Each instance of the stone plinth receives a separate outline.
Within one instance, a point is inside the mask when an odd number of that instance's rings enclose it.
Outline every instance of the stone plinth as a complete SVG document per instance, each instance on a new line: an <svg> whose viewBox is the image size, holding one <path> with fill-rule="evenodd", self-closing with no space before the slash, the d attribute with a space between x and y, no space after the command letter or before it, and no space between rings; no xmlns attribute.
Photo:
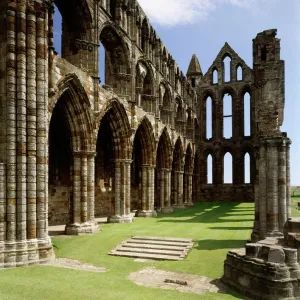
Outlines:
<svg viewBox="0 0 300 300"><path fill-rule="evenodd" d="M65 232L68 235L76 235L91 234L95 233L99 231L99 227L97 223L76 223L74 224L70 224L66 225Z"/></svg>
<svg viewBox="0 0 300 300"><path fill-rule="evenodd" d="M126 216L114 216L108 217L108 223L117 223L121 224L126 223L132 223L134 220L134 218L130 215Z"/></svg>
<svg viewBox="0 0 300 300"><path fill-rule="evenodd" d="M151 217L149 218L153 217L157 217L157 213L155 210L151 211L153 210L146 211L148 210L140 210L136 212L136 217L142 217L146 218Z"/></svg>
<svg viewBox="0 0 300 300"><path fill-rule="evenodd" d="M36 240L38 239L23 241L25 242L6 242L0 243L0 268L6 268L26 266L45 263L54 260L55 256L52 247L50 238L43 240Z"/></svg>

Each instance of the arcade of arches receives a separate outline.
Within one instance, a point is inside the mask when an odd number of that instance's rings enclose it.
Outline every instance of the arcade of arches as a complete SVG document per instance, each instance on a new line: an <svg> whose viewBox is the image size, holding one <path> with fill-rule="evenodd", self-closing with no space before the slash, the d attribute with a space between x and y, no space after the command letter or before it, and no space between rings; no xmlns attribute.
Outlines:
<svg viewBox="0 0 300 300"><path fill-rule="evenodd" d="M139 217L153 217L159 212L166 213L189 206L198 201L253 201L257 207L253 238L264 237L275 229L281 231L289 215L289 138L279 130L283 120L284 98L284 80L283 63L280 59L280 42L272 30L258 34L253 43L253 68L249 67L226 42L207 72L203 74L198 58L193 54L186 76L180 69L136 0L74 0L71 6L65 0L9 0L0 3L0 266L8 267L47 261L52 254L52 247L48 232L48 225L65 224L67 234L93 233L98 230L97 217L106 216L109 222L117 223L132 222L132 211ZM57 35L53 32L57 14L61 14L61 42L57 43ZM278 207L288 207L279 215ZM61 50L54 48L60 43Z"/></svg>

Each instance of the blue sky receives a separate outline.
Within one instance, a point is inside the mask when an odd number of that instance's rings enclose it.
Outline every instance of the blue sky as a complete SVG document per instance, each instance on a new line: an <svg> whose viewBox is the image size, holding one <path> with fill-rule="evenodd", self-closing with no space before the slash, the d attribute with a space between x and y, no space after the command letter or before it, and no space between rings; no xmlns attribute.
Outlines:
<svg viewBox="0 0 300 300"><path fill-rule="evenodd" d="M291 149L291 179L292 185L300 185L300 156L298 152L300 148L300 134L298 133L300 113L300 16L300 0L176 0L140 0L139 2L149 17L153 26L183 71L186 72L191 58L194 53L198 56L204 74L212 63L226 40L231 46L250 67L252 67L252 39L256 37L257 33L267 29L277 28L282 48L281 57L286 61L286 95L285 118L282 130L287 132L293 143ZM58 29L60 21L58 14L55 19L55 33ZM58 49L59 48L58 33L55 40ZM229 178L229 174L225 173L225 177Z"/></svg>

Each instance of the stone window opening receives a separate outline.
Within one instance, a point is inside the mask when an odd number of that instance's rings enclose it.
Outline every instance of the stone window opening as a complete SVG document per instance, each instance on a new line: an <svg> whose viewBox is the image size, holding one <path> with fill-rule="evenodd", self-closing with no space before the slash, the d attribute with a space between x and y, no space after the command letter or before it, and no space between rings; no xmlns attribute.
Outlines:
<svg viewBox="0 0 300 300"><path fill-rule="evenodd" d="M207 157L207 184L213 184L213 158L211 154L210 153Z"/></svg>
<svg viewBox="0 0 300 300"><path fill-rule="evenodd" d="M265 62L267 59L267 51L266 46L263 46L261 49L261 61Z"/></svg>
<svg viewBox="0 0 300 300"><path fill-rule="evenodd" d="M106 55L105 49L102 43L100 43L99 50L99 73L100 83L103 85L105 85L106 80L105 64L106 66L106 59L105 55Z"/></svg>
<svg viewBox="0 0 300 300"><path fill-rule="evenodd" d="M243 79L243 70L241 65L238 65L237 70L236 74L237 72L237 81L242 81Z"/></svg>
<svg viewBox="0 0 300 300"><path fill-rule="evenodd" d="M224 155L223 162L223 183L226 184L232 184L233 182L233 163L232 154L229 152L228 152Z"/></svg>
<svg viewBox="0 0 300 300"><path fill-rule="evenodd" d="M195 88L196 86L196 79L194 78L191 79L192 87Z"/></svg>
<svg viewBox="0 0 300 300"><path fill-rule="evenodd" d="M210 97L209 96L206 100L206 138L207 140L211 140L213 136L212 130L213 122L212 102L212 98Z"/></svg>
<svg viewBox="0 0 300 300"><path fill-rule="evenodd" d="M226 56L223 61L223 72L224 72L223 74L224 82L230 82L231 80L231 58L228 56Z"/></svg>
<svg viewBox="0 0 300 300"><path fill-rule="evenodd" d="M108 0L110 3L109 10L113 21L114 20L116 19L116 0Z"/></svg>
<svg viewBox="0 0 300 300"><path fill-rule="evenodd" d="M54 30L53 34L54 48L56 52L59 56L62 56L62 16L59 10L55 4L54 9L54 21L53 19L54 25Z"/></svg>
<svg viewBox="0 0 300 300"><path fill-rule="evenodd" d="M249 153L247 153L249 152L245 153L244 158L244 183L246 184L250 184L251 182L251 161Z"/></svg>
<svg viewBox="0 0 300 300"><path fill-rule="evenodd" d="M244 102L244 137L251 136L251 98L249 93L247 91L244 95L243 104Z"/></svg>
<svg viewBox="0 0 300 300"><path fill-rule="evenodd" d="M218 72L216 68L213 70L212 77L212 83L214 84L218 84Z"/></svg>
<svg viewBox="0 0 300 300"><path fill-rule="evenodd" d="M232 138L232 131L233 133L232 126L233 125L232 118L233 118L232 111L232 97L230 94L226 94L223 98L223 138L228 139Z"/></svg>

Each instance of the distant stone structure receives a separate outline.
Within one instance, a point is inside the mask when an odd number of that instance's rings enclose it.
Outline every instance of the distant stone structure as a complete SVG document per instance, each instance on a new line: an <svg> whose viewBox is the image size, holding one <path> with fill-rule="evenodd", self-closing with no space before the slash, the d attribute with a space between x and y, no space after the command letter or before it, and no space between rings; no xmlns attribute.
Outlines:
<svg viewBox="0 0 300 300"><path fill-rule="evenodd" d="M245 249L233 250L228 253L224 269L223 282L239 292L254 299L286 300L291 299L300 299L300 249L299 238L300 220L290 218L291 213L290 198L290 156L289 149L291 143L286 134L279 131L283 121L284 99L284 63L280 58L280 40L276 38L277 30L267 30L257 35L253 42L253 51L255 82L256 108L256 118L257 134L255 198L255 221L250 243L246 244Z"/></svg>
<svg viewBox="0 0 300 300"><path fill-rule="evenodd" d="M48 235L48 225L66 224L66 234L94 233L99 229L94 217L107 216L109 222L119 223L132 222L131 211L135 210L138 217L152 217L159 211L167 213L175 209L193 205L194 201L255 201L256 210L255 223L252 239L257 240L270 236L280 236L289 215L289 139L279 131L283 120L284 96L284 64L280 59L280 44L273 29L257 35L253 45L253 70L226 43L207 72L203 74L197 57L193 55L186 78L162 42L136 0L75 0L71 2L60 0L3 0L0 5L0 267L12 267L38 263L52 259L53 255L51 241ZM54 48L54 3L62 14L62 57L58 56ZM224 184L224 157L228 152L232 155L233 184ZM99 84L99 45L105 47L105 86ZM248 92L250 99L249 134L245 134L245 96ZM245 184L245 153L250 155L251 181ZM208 156L212 159L212 182L208 181ZM229 110L225 112L224 98L229 95ZM230 136L224 136L227 121L231 130ZM230 60L228 73L225 70L225 59ZM211 113L207 107L211 100Z"/></svg>

